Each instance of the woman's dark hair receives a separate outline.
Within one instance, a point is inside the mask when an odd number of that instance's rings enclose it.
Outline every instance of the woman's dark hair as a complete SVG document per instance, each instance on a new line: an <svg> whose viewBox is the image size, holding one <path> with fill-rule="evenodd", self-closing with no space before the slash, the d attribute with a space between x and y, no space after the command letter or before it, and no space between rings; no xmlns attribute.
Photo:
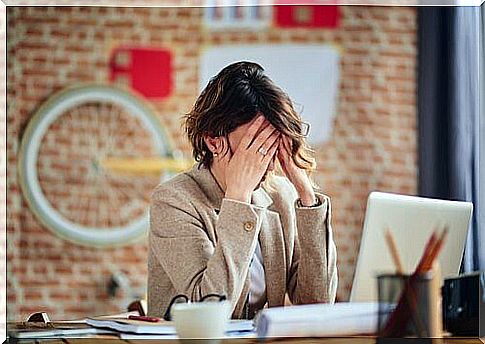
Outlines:
<svg viewBox="0 0 485 344"><path fill-rule="evenodd" d="M238 127L249 122L260 113L281 133L290 137L292 141L292 157L297 166L308 171L315 169L315 160L310 149L305 142L302 133L302 119L294 109L292 102L288 95L263 73L264 69L260 65L250 62L237 62L226 67L211 79L196 101L191 111L184 116L185 120L184 127L193 148L193 155L196 161L201 161L206 168L211 166L214 157L204 141L205 134L213 137L226 136Z"/></svg>

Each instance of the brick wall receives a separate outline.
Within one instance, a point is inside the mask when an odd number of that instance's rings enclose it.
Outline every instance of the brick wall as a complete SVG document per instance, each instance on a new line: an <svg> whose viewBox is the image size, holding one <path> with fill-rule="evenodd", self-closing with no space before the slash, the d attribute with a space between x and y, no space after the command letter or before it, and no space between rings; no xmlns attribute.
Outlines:
<svg viewBox="0 0 485 344"><path fill-rule="evenodd" d="M152 102L162 123L168 128L175 147L189 155L189 148L180 131L180 115L190 109L198 92L198 64L201 48L206 45L257 43L323 43L336 44L342 48L340 90L334 134L327 146L315 147L319 164L315 179L332 198L334 213L333 223L339 254L340 281L338 295L344 301L349 294L361 233L366 198L370 190L383 190L413 194L416 190L416 110L415 106L416 12L414 8L370 7L341 7L340 27L332 30L284 29L271 28L263 32L249 33L229 31L213 33L202 31L202 10L198 8L120 8L87 7L7 8L8 98L7 136L8 166L7 232L8 236L8 318L21 319L31 312L42 310L48 311L52 318L73 318L122 310L129 297L125 294L110 298L105 290L110 272L119 270L127 274L134 289L143 294L146 284L146 267L147 247L143 241L123 248L97 249L79 246L60 239L42 226L30 211L21 193L17 177L18 150L23 131L36 109L54 92L79 82L106 82L108 78L108 59L111 49L121 44L153 45L171 49L174 57L174 89L171 97L161 102Z"/></svg>

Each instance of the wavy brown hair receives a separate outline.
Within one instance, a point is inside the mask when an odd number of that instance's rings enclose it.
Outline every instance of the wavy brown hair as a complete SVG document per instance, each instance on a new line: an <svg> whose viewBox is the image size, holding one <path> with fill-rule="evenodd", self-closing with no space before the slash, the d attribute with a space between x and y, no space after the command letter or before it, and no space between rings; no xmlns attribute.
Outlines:
<svg viewBox="0 0 485 344"><path fill-rule="evenodd" d="M208 134L213 137L226 136L238 127L249 122L260 113L281 133L290 137L292 142L292 158L297 166L308 171L314 170L316 165L312 150L306 143L302 134L302 120L300 116L295 110L289 96L268 77L264 73L264 69L257 63L243 61L232 64L221 70L216 76L212 78L197 99L191 111L184 116L184 127L193 148L193 155L196 161L200 161L205 167L210 167L213 160L212 153L205 144L204 136Z"/></svg>

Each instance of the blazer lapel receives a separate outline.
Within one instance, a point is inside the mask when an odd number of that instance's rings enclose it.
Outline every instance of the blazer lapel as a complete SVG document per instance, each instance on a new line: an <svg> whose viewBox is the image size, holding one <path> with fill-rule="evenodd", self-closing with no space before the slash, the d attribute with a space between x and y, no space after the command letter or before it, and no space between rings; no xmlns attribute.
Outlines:
<svg viewBox="0 0 485 344"><path fill-rule="evenodd" d="M204 195L207 197L206 204L212 211L209 215L210 221L213 225L211 226L206 226L207 233L211 241L216 245L217 241L217 235L215 228L219 214L221 204L224 197L224 193L208 168L206 168L200 163L193 165L191 170L186 173L203 191Z"/></svg>
<svg viewBox="0 0 485 344"><path fill-rule="evenodd" d="M201 163L198 163L193 166L191 170L187 172L187 175L195 181L203 191L203 193L207 196L209 205L214 209L217 214L219 210L224 197L224 193L212 174L209 169L204 167Z"/></svg>

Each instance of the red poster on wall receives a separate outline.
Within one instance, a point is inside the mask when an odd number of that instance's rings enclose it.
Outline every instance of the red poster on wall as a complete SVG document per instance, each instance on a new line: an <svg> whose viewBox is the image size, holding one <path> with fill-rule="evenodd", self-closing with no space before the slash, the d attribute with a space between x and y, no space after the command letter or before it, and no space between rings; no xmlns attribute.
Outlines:
<svg viewBox="0 0 485 344"><path fill-rule="evenodd" d="M145 97L150 98L162 99L170 95L172 91L173 78L172 77L172 59L171 52L165 49L146 47L130 47L122 46L113 50L110 60L110 81L125 84L144 95Z"/></svg>
<svg viewBox="0 0 485 344"><path fill-rule="evenodd" d="M275 7L275 24L277 27L290 28L334 28L338 26L339 10L338 6L326 5L280 5Z"/></svg>

